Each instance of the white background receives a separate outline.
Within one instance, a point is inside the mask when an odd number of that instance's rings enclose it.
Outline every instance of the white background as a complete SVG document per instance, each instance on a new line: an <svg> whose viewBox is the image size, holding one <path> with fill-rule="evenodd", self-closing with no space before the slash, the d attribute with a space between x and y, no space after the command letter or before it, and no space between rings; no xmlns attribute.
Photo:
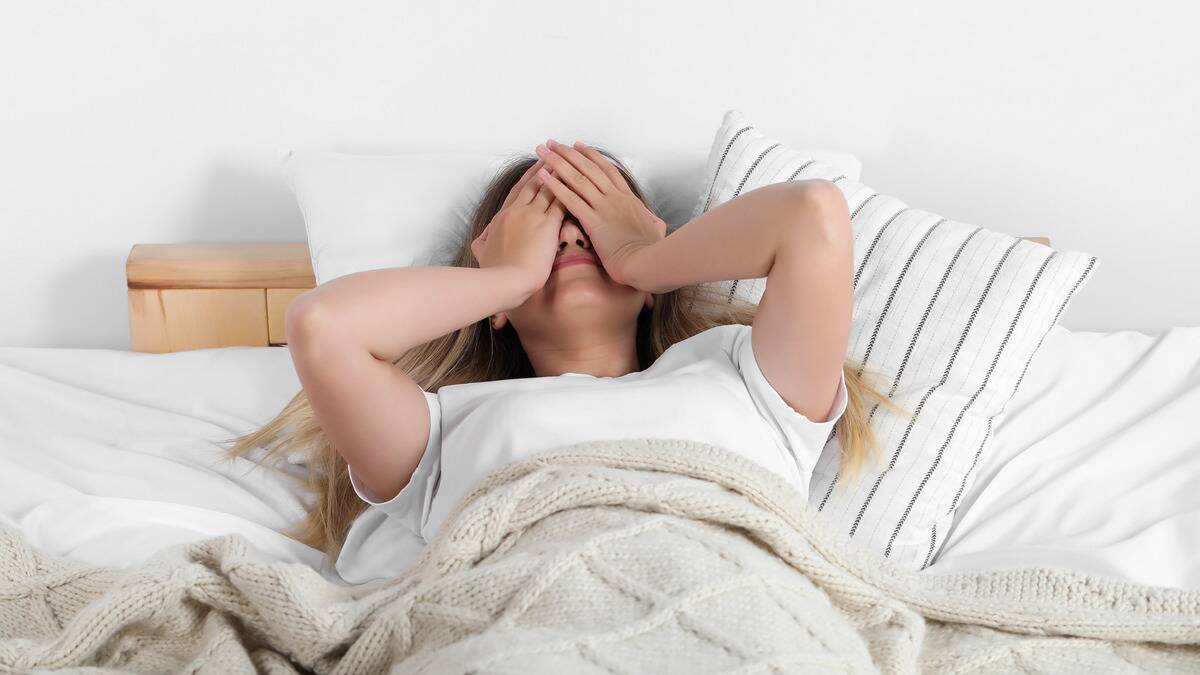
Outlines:
<svg viewBox="0 0 1200 675"><path fill-rule="evenodd" d="M1019 235L1050 235L1056 247L1097 253L1103 264L1061 321L1068 329L1159 331L1171 325L1200 325L1200 278L1193 272L1200 245L1196 159L1200 154L1200 45L1192 3L966 2L851 3L831 2L434 2L16 2L5 0L0 12L0 346L129 348L124 263L133 243L304 241L301 217L276 167L288 147L365 151L531 147L548 137L595 142L616 152L633 147L707 148L726 108L740 108L766 132L797 144L850 150L864 161L863 182L921 208Z"/></svg>

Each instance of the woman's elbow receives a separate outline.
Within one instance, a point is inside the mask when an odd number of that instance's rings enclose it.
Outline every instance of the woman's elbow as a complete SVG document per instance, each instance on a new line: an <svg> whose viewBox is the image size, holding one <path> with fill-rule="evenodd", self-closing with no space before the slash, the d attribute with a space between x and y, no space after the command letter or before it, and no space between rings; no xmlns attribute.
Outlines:
<svg viewBox="0 0 1200 675"><path fill-rule="evenodd" d="M802 240L809 246L818 245L826 246L833 250L849 250L852 245L852 229L847 201L840 188L833 182L823 179L810 179L793 182L795 197L797 226L789 229L791 235Z"/></svg>
<svg viewBox="0 0 1200 675"><path fill-rule="evenodd" d="M285 312L284 321L284 332L289 345L295 345L304 341L315 332L319 331L321 326L329 323L328 308L324 307L311 296L302 294L290 302Z"/></svg>

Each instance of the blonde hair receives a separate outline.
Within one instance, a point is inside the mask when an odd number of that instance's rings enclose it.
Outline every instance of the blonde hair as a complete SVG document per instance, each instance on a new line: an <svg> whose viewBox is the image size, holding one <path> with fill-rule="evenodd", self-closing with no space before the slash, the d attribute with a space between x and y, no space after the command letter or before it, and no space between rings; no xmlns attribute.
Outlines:
<svg viewBox="0 0 1200 675"><path fill-rule="evenodd" d="M306 486L316 498L303 520L290 533L295 539L326 552L330 560L335 559L351 524L367 505L356 496L349 481L347 464L336 452L316 420L305 392L301 389L273 419L259 429L224 442L233 443L226 453L229 457L244 456L261 447L270 461L301 453L306 459ZM445 385L536 376L510 322L499 330L492 330L487 317L406 351L391 362L406 371L424 390L434 392ZM648 368L667 347L716 326L734 324L751 325L757 306L740 298L730 298L714 284L698 284L655 295L652 309L643 309L637 320L636 346L641 369ZM834 427L841 446L840 478L854 478L869 458L878 458L878 444L870 424L868 406L873 402L898 410L897 405L867 382L859 366L847 360L843 368L849 397L845 412ZM490 182L476 206L456 261L455 266L479 267L469 245L497 213L512 186L537 158L524 155L508 162ZM609 152L598 148L617 167L634 193L648 205L643 191L621 162Z"/></svg>

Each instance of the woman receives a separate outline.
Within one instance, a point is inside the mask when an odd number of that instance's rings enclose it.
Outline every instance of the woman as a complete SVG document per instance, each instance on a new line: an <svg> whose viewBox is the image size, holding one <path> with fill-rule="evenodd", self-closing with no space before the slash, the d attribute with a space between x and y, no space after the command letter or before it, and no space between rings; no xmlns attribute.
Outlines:
<svg viewBox="0 0 1200 675"><path fill-rule="evenodd" d="M285 319L290 350L303 390L263 429L238 439L230 454L240 455L260 445L272 453L307 449L310 486L319 496L296 538L336 556L352 520L372 504L428 540L464 493L485 473L521 456L586 440L646 436L695 439L725 447L768 467L806 494L813 467L834 425L842 443L841 471L852 476L875 446L865 408L870 401L891 405L845 360L852 313L852 236L847 205L838 187L822 179L763 186L717 206L666 236L666 224L652 212L634 179L615 157L579 142L570 147L551 140L537 148L538 159L523 158L500 172L482 197L456 265L369 270L333 279L293 300ZM705 282L766 276L769 281L758 305L731 301Z"/></svg>

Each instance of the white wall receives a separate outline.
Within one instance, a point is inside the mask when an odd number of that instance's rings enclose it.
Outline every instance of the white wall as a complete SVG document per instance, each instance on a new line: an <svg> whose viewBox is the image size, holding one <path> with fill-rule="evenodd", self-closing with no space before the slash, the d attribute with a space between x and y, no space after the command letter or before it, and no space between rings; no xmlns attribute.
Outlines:
<svg viewBox="0 0 1200 675"><path fill-rule="evenodd" d="M1195 158L1200 155L1197 14L1184 3L904 2L647 3L638 1L494 3L165 2L144 0L118 3L7 0L0 13L0 346L129 347L123 264L132 243L304 240L302 220L276 168L281 153L292 145L347 150L532 145L546 138L591 140L618 151L636 146L707 147L725 109L738 106L768 131L795 143L844 148L863 158L865 182L925 209L1018 234L1048 234L1059 248L1088 250L1102 257L1102 267L1062 320L1069 329L1159 331L1171 325L1200 325L1200 278L1193 272L1200 243Z"/></svg>

